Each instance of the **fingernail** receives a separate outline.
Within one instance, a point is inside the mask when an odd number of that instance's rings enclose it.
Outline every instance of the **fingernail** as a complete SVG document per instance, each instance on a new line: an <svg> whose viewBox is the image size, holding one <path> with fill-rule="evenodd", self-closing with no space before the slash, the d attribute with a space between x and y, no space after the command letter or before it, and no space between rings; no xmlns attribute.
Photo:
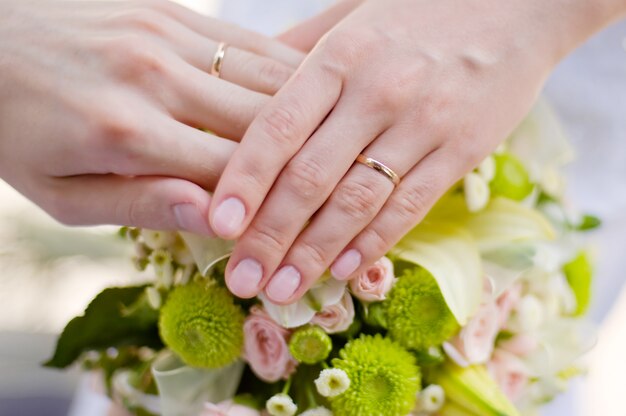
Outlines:
<svg viewBox="0 0 626 416"><path fill-rule="evenodd" d="M212 224L215 232L221 236L226 238L234 236L239 232L246 214L245 207L241 201L237 198L231 197L221 202L217 207L214 213Z"/></svg>
<svg viewBox="0 0 626 416"><path fill-rule="evenodd" d="M344 280L354 273L360 265L362 258L361 254L358 250L354 249L350 249L342 255L335 261L331 267L331 273L336 279L340 280Z"/></svg>
<svg viewBox="0 0 626 416"><path fill-rule="evenodd" d="M272 300L278 302L285 302L294 294L300 285L301 281L301 275L295 267L291 266L284 266L272 277L266 289L267 296Z"/></svg>
<svg viewBox="0 0 626 416"><path fill-rule="evenodd" d="M238 297L249 298L258 294L258 287L262 279L263 273L263 267L259 262L253 259L248 258L239 262L235 268L231 271L230 278L227 280L229 289Z"/></svg>
<svg viewBox="0 0 626 416"><path fill-rule="evenodd" d="M189 203L182 203L173 206L173 212L179 229L198 234L209 235L214 236L214 235L209 226L208 222L200 212L196 205Z"/></svg>

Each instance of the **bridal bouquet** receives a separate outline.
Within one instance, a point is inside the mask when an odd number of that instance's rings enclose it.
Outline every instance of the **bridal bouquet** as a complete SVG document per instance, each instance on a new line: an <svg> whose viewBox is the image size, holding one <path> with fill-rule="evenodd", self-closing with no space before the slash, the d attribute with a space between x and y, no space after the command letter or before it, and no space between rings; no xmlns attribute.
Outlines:
<svg viewBox="0 0 626 416"><path fill-rule="evenodd" d="M576 215L563 203L560 167L571 158L569 148L548 108L541 102L500 149L446 193L423 221L365 273L346 283L326 275L300 301L284 307L273 304L262 295L247 301L232 296L224 285L224 265L232 246L230 242L184 234L123 228L120 234L136 245L136 267L146 271L147 281L137 286L106 289L93 300L83 315L72 320L64 330L48 366L63 368L77 362L101 374L111 398L134 414L145 415L399 416L412 415L531 415L566 387L568 379L583 372L576 359L594 344L594 328L583 319L589 301L592 275L589 257L581 242L582 232L598 225L596 217Z"/></svg>

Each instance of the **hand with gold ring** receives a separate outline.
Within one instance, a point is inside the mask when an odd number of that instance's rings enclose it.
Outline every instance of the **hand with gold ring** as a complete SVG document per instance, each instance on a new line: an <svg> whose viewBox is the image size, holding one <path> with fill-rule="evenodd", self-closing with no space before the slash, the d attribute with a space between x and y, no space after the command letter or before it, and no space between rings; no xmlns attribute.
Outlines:
<svg viewBox="0 0 626 416"><path fill-rule="evenodd" d="M282 305L297 300L328 267L338 280L353 277L386 253L405 233L418 224L437 199L457 180L474 167L504 139L529 110L552 67L583 39L626 11L623 0L514 1L482 0L477 1L346 0L281 37L310 52L302 66L253 121L219 181L210 210L211 225L219 236L238 239L226 271L227 284L234 293L247 298L263 290L269 299ZM375 163L354 163L361 153ZM396 187L389 178L402 178Z"/></svg>
<svg viewBox="0 0 626 416"><path fill-rule="evenodd" d="M0 0L0 176L60 221L71 224L115 223L161 229L181 229L209 235L208 210L210 199L205 189L212 189L228 159L253 118L292 74L305 55L277 41L223 22L203 16L169 1L42 1ZM219 56L219 68L214 68L215 56ZM211 130L212 135L197 128Z"/></svg>

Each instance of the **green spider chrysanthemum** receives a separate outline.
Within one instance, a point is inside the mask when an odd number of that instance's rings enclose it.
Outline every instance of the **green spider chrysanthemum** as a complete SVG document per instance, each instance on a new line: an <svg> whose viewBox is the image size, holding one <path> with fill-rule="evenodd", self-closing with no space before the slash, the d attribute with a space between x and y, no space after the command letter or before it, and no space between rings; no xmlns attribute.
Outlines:
<svg viewBox="0 0 626 416"><path fill-rule="evenodd" d="M374 336L364 335L357 339L349 342L340 353L340 357L332 360L334 368L341 369L348 375L350 382L349 388L343 393L335 397L329 398L334 416L361 416L365 415L388 416L407 415L415 405L417 393L420 389L420 369L416 364L414 356L393 341L378 334Z"/></svg>
<svg viewBox="0 0 626 416"><path fill-rule="evenodd" d="M233 298L227 290L213 282L199 282L177 287L169 294L166 304L162 307L159 323L159 329L161 337L166 345L173 351L187 364L194 367L207 368L218 368L230 364L240 356L243 344L243 330L244 314L241 308L233 302Z"/></svg>
<svg viewBox="0 0 626 416"><path fill-rule="evenodd" d="M407 349L419 351L434 346L440 345L452 336L458 329L458 324L448 307L434 278L428 271L420 267L416 267L405 271L404 275L400 277L384 303L386 312L389 334L392 338Z"/></svg>
<svg viewBox="0 0 626 416"><path fill-rule="evenodd" d="M326 360L332 349L332 341L328 334L325 333L323 329L318 326L307 326L296 330L292 335L289 344L290 351L293 357L300 362L307 364L313 364Z"/></svg>

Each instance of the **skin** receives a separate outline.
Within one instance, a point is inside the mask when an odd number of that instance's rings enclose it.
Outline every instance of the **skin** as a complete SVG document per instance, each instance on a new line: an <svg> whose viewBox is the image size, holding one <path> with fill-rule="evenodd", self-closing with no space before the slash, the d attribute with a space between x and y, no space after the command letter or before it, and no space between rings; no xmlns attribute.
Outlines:
<svg viewBox="0 0 626 416"><path fill-rule="evenodd" d="M133 225L156 229L181 229L211 235L208 223L209 194L248 125L269 99L292 74L305 55L280 42L198 14L167 1L120 1L116 2L0 0L0 176L63 223L77 225L108 223ZM220 41L229 43L219 79L209 74L214 54ZM215 134L205 133L197 128L208 129Z"/></svg>
<svg viewBox="0 0 626 416"><path fill-rule="evenodd" d="M339 280L354 277L387 252L405 233L418 223L444 191L486 157L508 135L530 109L552 67L589 35L623 15L626 8L624 0L520 0L504 2L496 0L466 1L367 0L345 2L284 35L282 39L310 53L292 77L253 121L220 178L211 206L210 219L214 231L223 238L239 238L226 271L227 284L236 295L250 298L263 290L275 303L288 304L302 296L328 267ZM386 177L354 161L361 152L391 167L403 180L396 188Z"/></svg>

